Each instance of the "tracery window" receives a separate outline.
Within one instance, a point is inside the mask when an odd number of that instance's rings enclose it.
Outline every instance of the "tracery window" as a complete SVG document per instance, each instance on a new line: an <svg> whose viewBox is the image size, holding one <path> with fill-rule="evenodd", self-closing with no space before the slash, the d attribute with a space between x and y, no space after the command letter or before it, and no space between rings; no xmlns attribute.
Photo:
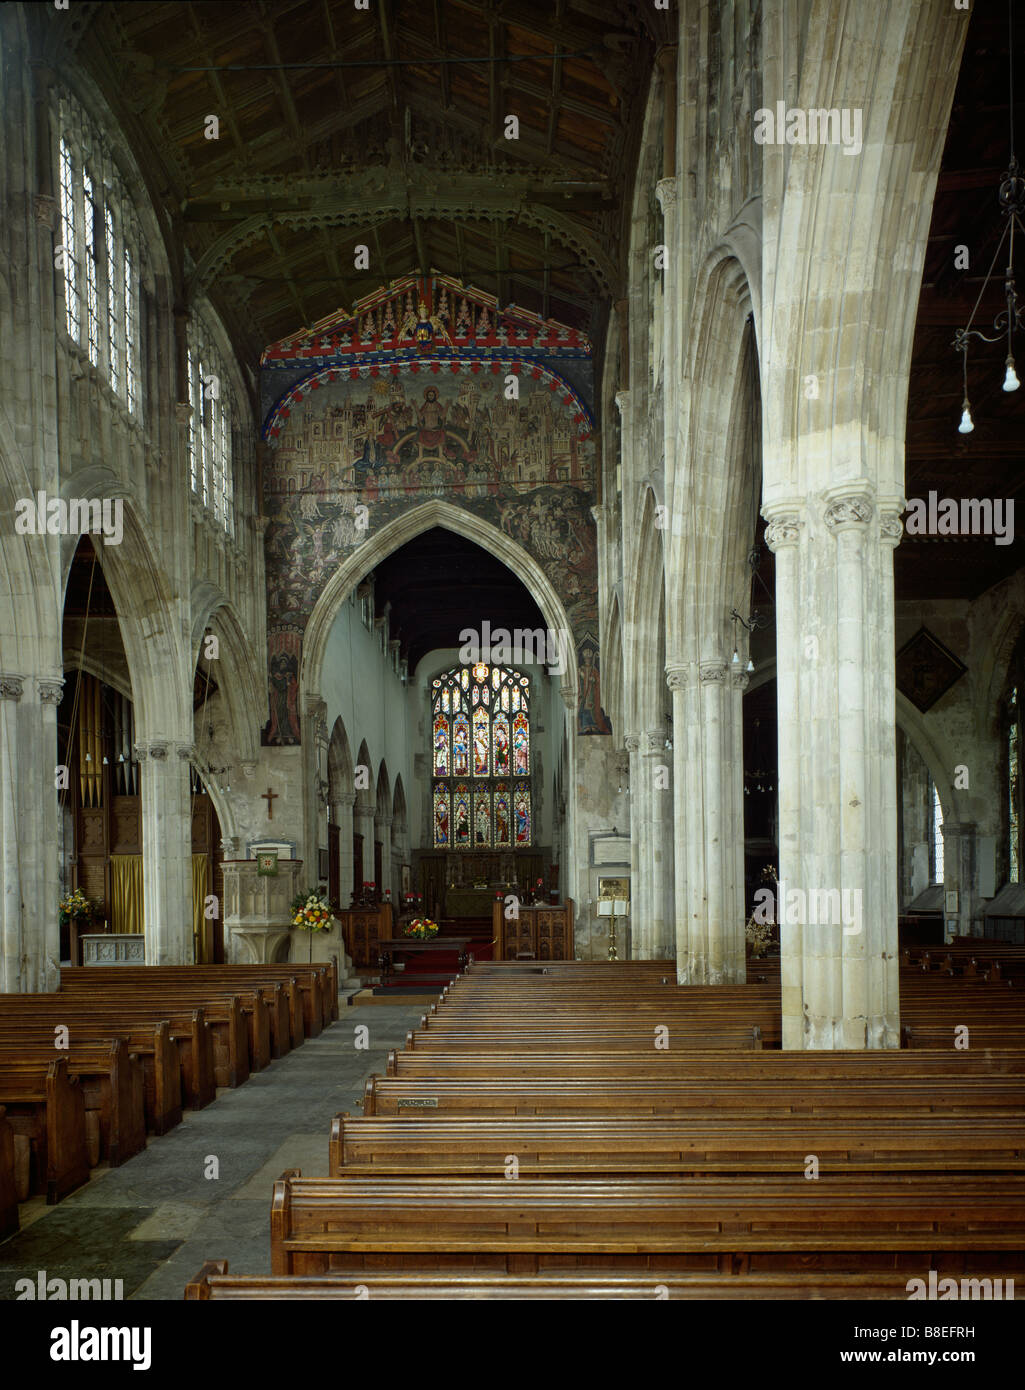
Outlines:
<svg viewBox="0 0 1025 1390"><path fill-rule="evenodd" d="M57 155L60 191L60 255L57 265L62 274L66 330L71 341L86 350L91 365L104 373L111 387L135 416L139 414L139 259L136 251L142 240L134 207L110 152L76 101L66 92L58 97L56 115L58 130Z"/></svg>
<svg viewBox="0 0 1025 1390"><path fill-rule="evenodd" d="M233 533L231 430L230 409L224 372L218 354L195 326L187 352L188 400L191 407L188 429L188 445L190 486L197 499L229 535Z"/></svg>
<svg viewBox="0 0 1025 1390"><path fill-rule="evenodd" d="M436 849L512 849L530 847L533 835L530 777L531 763L529 708L530 678L511 668L479 662L454 669L432 680L432 755L433 844Z"/></svg>

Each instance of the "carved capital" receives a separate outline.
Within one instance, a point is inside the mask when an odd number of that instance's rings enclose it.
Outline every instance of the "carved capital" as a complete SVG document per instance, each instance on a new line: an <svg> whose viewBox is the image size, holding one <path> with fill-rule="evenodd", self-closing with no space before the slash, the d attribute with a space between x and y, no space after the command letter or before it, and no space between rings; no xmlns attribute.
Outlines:
<svg viewBox="0 0 1025 1390"><path fill-rule="evenodd" d="M749 684L749 674L743 670L732 672L731 681L732 687L742 692L746 690Z"/></svg>
<svg viewBox="0 0 1025 1390"><path fill-rule="evenodd" d="M724 684L726 680L727 666L725 662L700 662L699 671L699 678L702 686L713 684Z"/></svg>
<svg viewBox="0 0 1025 1390"><path fill-rule="evenodd" d="M159 762L167 761L169 746L168 742L155 740L151 742L138 743L134 745L135 757L137 762L142 763L148 760Z"/></svg>
<svg viewBox="0 0 1025 1390"><path fill-rule="evenodd" d="M825 522L830 531L835 532L855 526L865 526L873 514L873 504L869 497L861 495L836 499L827 506L825 512Z"/></svg>
<svg viewBox="0 0 1025 1390"><path fill-rule="evenodd" d="M18 675L10 674L0 674L0 699L16 701L20 701L23 694L24 678Z"/></svg>
<svg viewBox="0 0 1025 1390"><path fill-rule="evenodd" d="M243 776L247 778L252 778L255 774L257 763L252 761L243 761L240 765Z"/></svg>
<svg viewBox="0 0 1025 1390"><path fill-rule="evenodd" d="M880 517L880 537L883 542L895 546L899 543L903 535L904 527L899 513L893 512L881 512Z"/></svg>
<svg viewBox="0 0 1025 1390"><path fill-rule="evenodd" d="M390 814L385 814L383 815L375 815L375 824L383 828L391 827L393 820L393 816Z"/></svg>
<svg viewBox="0 0 1025 1390"><path fill-rule="evenodd" d="M183 761L191 761L195 756L197 752L195 745L190 743L181 743L175 746L176 756Z"/></svg>
<svg viewBox="0 0 1025 1390"><path fill-rule="evenodd" d="M665 726L645 730L643 737L643 752L649 755L665 752L666 732Z"/></svg>
<svg viewBox="0 0 1025 1390"><path fill-rule="evenodd" d="M56 706L60 704L63 694L64 678L54 678L50 679L38 679L36 684L40 703Z"/></svg>
<svg viewBox="0 0 1025 1390"><path fill-rule="evenodd" d="M36 193L34 197L34 211L37 224L44 227L53 232L56 228L58 221L58 209L59 205L57 199L49 195Z"/></svg>
<svg viewBox="0 0 1025 1390"><path fill-rule="evenodd" d="M678 192L678 180L673 176L660 179L656 184L656 194L664 216L675 206Z"/></svg>
<svg viewBox="0 0 1025 1390"><path fill-rule="evenodd" d="M221 847L224 857L231 859L237 857L240 846L239 836L225 836L221 838Z"/></svg>
<svg viewBox="0 0 1025 1390"><path fill-rule="evenodd" d="M335 795L333 799L335 804L342 807L351 807L355 804L356 796L355 790L350 792L343 792Z"/></svg>
<svg viewBox="0 0 1025 1390"><path fill-rule="evenodd" d="M640 745L640 738L635 735L626 735L624 738L624 746L629 754L635 753L639 751Z"/></svg>
<svg viewBox="0 0 1025 1390"><path fill-rule="evenodd" d="M774 518L768 523L765 533L765 542L774 553L783 547L796 545L799 539L802 522L795 513L782 515Z"/></svg>
<svg viewBox="0 0 1025 1390"><path fill-rule="evenodd" d="M632 394L629 389L616 391L614 400L621 417L625 415L631 404L632 400Z"/></svg>
<svg viewBox="0 0 1025 1390"><path fill-rule="evenodd" d="M667 686L671 691L686 690L690 682L690 672L687 666L674 664L665 668L665 673Z"/></svg>

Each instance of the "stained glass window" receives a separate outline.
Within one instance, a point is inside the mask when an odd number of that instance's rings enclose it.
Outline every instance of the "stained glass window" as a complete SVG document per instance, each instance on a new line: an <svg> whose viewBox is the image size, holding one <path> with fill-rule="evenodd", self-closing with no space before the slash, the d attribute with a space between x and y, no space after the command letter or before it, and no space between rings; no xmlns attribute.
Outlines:
<svg viewBox="0 0 1025 1390"><path fill-rule="evenodd" d="M435 848L448 848L450 844L450 817L449 804L450 798L447 786L443 783L436 783L433 797L434 809L433 843Z"/></svg>
<svg viewBox="0 0 1025 1390"><path fill-rule="evenodd" d="M480 662L456 668L432 682L432 766L434 782L434 848L525 848L533 843L530 771L529 679L517 671Z"/></svg>
<svg viewBox="0 0 1025 1390"><path fill-rule="evenodd" d="M510 815L511 811L508 784L504 782L495 784L494 795L494 848L511 848L511 824Z"/></svg>
<svg viewBox="0 0 1025 1390"><path fill-rule="evenodd" d="M458 783L455 788L453 794L453 843L458 848L467 848L470 844L470 800L469 789L465 783Z"/></svg>
<svg viewBox="0 0 1025 1390"><path fill-rule="evenodd" d="M452 773L456 776L467 776L469 772L469 722L465 714L461 713L454 719L453 732L453 762Z"/></svg>
<svg viewBox="0 0 1025 1390"><path fill-rule="evenodd" d="M444 715L440 715L434 719L434 775L441 777L448 776L450 771L449 746L449 721Z"/></svg>

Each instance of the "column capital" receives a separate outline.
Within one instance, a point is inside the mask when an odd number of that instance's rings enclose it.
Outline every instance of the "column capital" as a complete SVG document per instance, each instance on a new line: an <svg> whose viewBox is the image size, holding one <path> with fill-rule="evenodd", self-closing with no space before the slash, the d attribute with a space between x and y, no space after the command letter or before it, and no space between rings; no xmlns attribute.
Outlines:
<svg viewBox="0 0 1025 1390"><path fill-rule="evenodd" d="M33 198L35 219L38 225L52 232L56 230L58 219L58 200L49 194L36 193Z"/></svg>
<svg viewBox="0 0 1025 1390"><path fill-rule="evenodd" d="M375 813L375 824L385 828L391 826L394 818L392 814L383 814L379 815Z"/></svg>
<svg viewBox="0 0 1025 1390"><path fill-rule="evenodd" d="M39 700L41 704L59 705L61 701L65 682L63 677L56 677L52 678L37 678L37 691Z"/></svg>
<svg viewBox="0 0 1025 1390"><path fill-rule="evenodd" d="M243 776L248 779L254 777L257 766L256 761L241 761L240 766Z"/></svg>
<svg viewBox="0 0 1025 1390"><path fill-rule="evenodd" d="M796 511L782 511L769 518L765 533L765 541L773 554L785 547L796 546L799 540L803 521Z"/></svg>
<svg viewBox="0 0 1025 1390"><path fill-rule="evenodd" d="M750 678L749 673L743 670L732 672L731 682L734 689L742 692L746 690L749 684Z"/></svg>
<svg viewBox="0 0 1025 1390"><path fill-rule="evenodd" d="M640 747L640 738L636 735L630 734L624 736L624 746L627 752L632 754L638 752Z"/></svg>
<svg viewBox="0 0 1025 1390"><path fill-rule="evenodd" d="M666 684L671 691L686 690L690 683L690 669L688 665L680 663L672 663L665 667Z"/></svg>
<svg viewBox="0 0 1025 1390"><path fill-rule="evenodd" d="M727 664L722 661L707 661L699 663L699 679L702 687L714 684L725 684L727 671Z"/></svg>
<svg viewBox="0 0 1025 1390"><path fill-rule="evenodd" d="M904 532L904 527L899 513L895 511L880 512L880 538L883 543L895 546L899 544Z"/></svg>
<svg viewBox="0 0 1025 1390"><path fill-rule="evenodd" d="M18 701L22 698L25 678L19 675L11 674L0 674L0 699Z"/></svg>
<svg viewBox="0 0 1025 1390"><path fill-rule="evenodd" d="M655 192L664 216L675 206L678 192L678 180L674 175L657 180Z"/></svg>
<svg viewBox="0 0 1025 1390"><path fill-rule="evenodd" d="M630 407L632 403L632 392L627 388L616 391L614 398L616 406L622 417Z"/></svg>
<svg viewBox="0 0 1025 1390"><path fill-rule="evenodd" d="M874 506L871 497L863 492L839 497L827 503L824 516L827 528L834 534L847 529L866 526L873 514Z"/></svg>
<svg viewBox="0 0 1025 1390"><path fill-rule="evenodd" d="M349 792L342 792L335 795L333 799L335 805L351 807L355 804L356 798L356 794L354 790Z"/></svg>
<svg viewBox="0 0 1025 1390"><path fill-rule="evenodd" d="M645 730L643 736L643 752L647 755L664 754L667 732L665 724Z"/></svg>

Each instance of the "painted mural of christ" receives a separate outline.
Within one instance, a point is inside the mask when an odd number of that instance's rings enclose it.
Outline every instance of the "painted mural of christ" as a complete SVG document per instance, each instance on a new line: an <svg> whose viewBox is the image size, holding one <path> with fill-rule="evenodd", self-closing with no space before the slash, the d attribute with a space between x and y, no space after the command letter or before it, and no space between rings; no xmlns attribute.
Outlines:
<svg viewBox="0 0 1025 1390"><path fill-rule="evenodd" d="M416 408L419 424L417 461L422 460L426 451L437 452L442 446L447 407L441 404L437 388L429 385L424 392L425 404Z"/></svg>

